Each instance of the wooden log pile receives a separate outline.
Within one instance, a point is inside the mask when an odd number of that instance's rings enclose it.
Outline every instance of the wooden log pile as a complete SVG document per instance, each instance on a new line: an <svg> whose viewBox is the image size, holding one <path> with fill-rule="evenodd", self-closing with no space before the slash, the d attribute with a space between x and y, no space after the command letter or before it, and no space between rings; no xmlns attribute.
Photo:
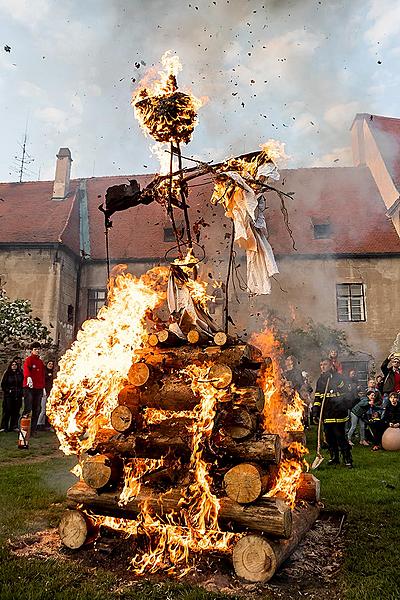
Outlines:
<svg viewBox="0 0 400 600"><path fill-rule="evenodd" d="M82 462L81 480L67 491L68 509L60 523L60 536L65 546L75 549L93 541L99 534L98 515L135 521L145 505L152 515L162 518L171 513L179 516L185 491L191 484L192 454L200 399L183 370L191 365L207 367L207 381L216 390L225 390L224 398L217 403L212 432L201 441L202 458L209 466L209 475L212 481L211 492L219 501L218 525L222 531L238 533L238 540L233 550L233 565L238 576L250 581L267 581L295 548L302 536L313 525L319 510L314 506L319 499L319 481L310 474L303 472L297 492L297 500L302 500L302 509L294 512L281 498L267 497L282 458L280 435L265 432L262 427L262 415L264 408L264 393L257 384L264 361L258 349L248 344L234 343L223 334L214 336L214 346L203 347L202 336L188 335L188 344L177 345L173 335L159 332L150 336L147 347L138 352L138 361L132 364L125 386L119 391L118 404L111 414L109 427L98 432L92 447ZM293 432L293 439L300 439L303 435Z"/></svg>

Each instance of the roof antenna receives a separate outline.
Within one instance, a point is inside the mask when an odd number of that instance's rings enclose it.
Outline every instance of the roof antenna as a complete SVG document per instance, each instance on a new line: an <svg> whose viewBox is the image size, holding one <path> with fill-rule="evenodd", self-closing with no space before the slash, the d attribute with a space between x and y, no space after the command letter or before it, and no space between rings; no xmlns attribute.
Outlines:
<svg viewBox="0 0 400 600"><path fill-rule="evenodd" d="M27 116L25 131L22 143L18 143L21 149L21 154L13 157L16 162L14 171L18 173L19 177L19 183L23 183L24 175L34 175L31 170L26 167L36 160L27 152L27 142L28 138L27 134L28 128L28 118Z"/></svg>

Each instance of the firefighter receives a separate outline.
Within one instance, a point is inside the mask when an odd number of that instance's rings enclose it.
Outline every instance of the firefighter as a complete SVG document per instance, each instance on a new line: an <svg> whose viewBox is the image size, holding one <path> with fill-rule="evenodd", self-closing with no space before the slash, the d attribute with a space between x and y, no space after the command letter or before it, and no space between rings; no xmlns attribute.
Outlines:
<svg viewBox="0 0 400 600"><path fill-rule="evenodd" d="M332 365L330 359L322 359L320 363L321 374L317 381L314 397L313 416L314 422L318 422L319 417L323 419L324 429L325 435L331 458L327 463L331 465L339 464L339 451L341 452L345 465L351 469L353 465L351 449L346 436L345 428L348 417L348 399L346 394L347 390L346 385L341 375L332 369ZM321 415L321 408L325 393L326 389L326 397Z"/></svg>

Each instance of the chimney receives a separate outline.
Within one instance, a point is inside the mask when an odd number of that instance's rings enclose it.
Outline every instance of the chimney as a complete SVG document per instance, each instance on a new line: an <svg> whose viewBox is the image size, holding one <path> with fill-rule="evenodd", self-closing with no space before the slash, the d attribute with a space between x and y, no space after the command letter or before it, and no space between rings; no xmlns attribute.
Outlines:
<svg viewBox="0 0 400 600"><path fill-rule="evenodd" d="M70 173L72 160L69 148L60 148L57 157L55 176L53 188L53 194L52 198L55 200L61 200L65 198L69 192L70 178Z"/></svg>
<svg viewBox="0 0 400 600"><path fill-rule="evenodd" d="M361 166L366 165L365 140L364 125L367 116L370 116L365 113L358 113L356 115L351 128L353 161L354 166Z"/></svg>

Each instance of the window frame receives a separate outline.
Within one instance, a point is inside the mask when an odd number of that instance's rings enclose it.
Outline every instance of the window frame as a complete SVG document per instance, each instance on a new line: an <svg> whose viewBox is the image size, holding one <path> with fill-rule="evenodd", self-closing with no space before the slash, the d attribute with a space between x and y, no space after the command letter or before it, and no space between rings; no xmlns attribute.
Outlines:
<svg viewBox="0 0 400 600"><path fill-rule="evenodd" d="M332 237L332 225L328 220L327 222L319 223L313 223L313 235L314 239L331 239ZM317 235L317 228L322 228L320 227L326 228L325 230L327 234L328 235Z"/></svg>
<svg viewBox="0 0 400 600"><path fill-rule="evenodd" d="M365 286L363 283L353 282L348 283L336 283L336 298L337 322L342 323L362 323L367 321L365 295ZM343 318L343 309L346 308L343 304L340 307L340 300L342 300L346 298L347 310L347 318ZM340 293L346 286L348 289L348 294ZM361 293L357 293L355 287L360 288ZM358 312L359 312L360 318L356 318ZM359 301L358 307L356 301Z"/></svg>
<svg viewBox="0 0 400 600"><path fill-rule="evenodd" d="M107 288L87 288L87 319L95 318L98 312L102 306L106 303L107 295ZM98 297L99 292L100 293L104 294L104 299ZM96 312L92 313L90 309L92 304ZM91 298L91 294L95 294L97 295ZM103 300L103 302L100 306L100 302Z"/></svg>

